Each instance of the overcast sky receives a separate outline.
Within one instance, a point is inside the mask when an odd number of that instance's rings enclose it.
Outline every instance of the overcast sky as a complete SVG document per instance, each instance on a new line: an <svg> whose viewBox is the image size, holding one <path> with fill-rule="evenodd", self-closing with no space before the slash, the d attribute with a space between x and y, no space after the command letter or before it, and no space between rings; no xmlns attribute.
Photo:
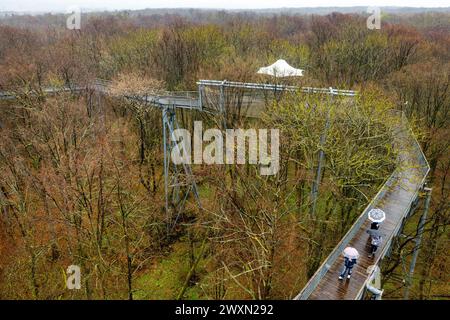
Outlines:
<svg viewBox="0 0 450 320"><path fill-rule="evenodd" d="M120 9L166 8L223 8L227 9L238 8L248 9L257 8L302 7L335 6L390 6L429 7L445 7L449 6L449 0L398 0L394 2L391 0L293 0L224 0L220 1L210 0L0 0L0 11L65 11L71 6L78 6L82 8L101 9L115 10Z"/></svg>

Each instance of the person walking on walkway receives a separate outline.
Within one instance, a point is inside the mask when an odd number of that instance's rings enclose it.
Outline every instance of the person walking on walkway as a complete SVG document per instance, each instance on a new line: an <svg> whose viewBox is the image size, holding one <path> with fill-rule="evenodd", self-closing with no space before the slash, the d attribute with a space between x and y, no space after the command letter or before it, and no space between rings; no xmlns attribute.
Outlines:
<svg viewBox="0 0 450 320"><path fill-rule="evenodd" d="M369 240L370 238L370 248L368 257L370 258L374 256L374 254L377 250L380 245L381 245L382 241L382 235L380 231L378 230L377 230L370 229L366 232L370 234Z"/></svg>
<svg viewBox="0 0 450 320"><path fill-rule="evenodd" d="M358 251L355 248L351 247L346 247L343 253L344 255L344 266L341 273L340 272L339 278L340 280L344 279L345 276L348 272L347 278L349 279L351 278L352 270L354 266L357 262L359 255Z"/></svg>
<svg viewBox="0 0 450 320"><path fill-rule="evenodd" d="M375 252L376 252L382 241L382 239L381 235L376 235L371 237L371 246L370 253L368 256L369 258L373 257Z"/></svg>
<svg viewBox="0 0 450 320"><path fill-rule="evenodd" d="M368 214L368 218L371 222L371 224L370 229L374 230L378 230L380 226L380 223L384 221L386 218L386 213L382 210L379 208L374 208L370 210Z"/></svg>
<svg viewBox="0 0 450 320"><path fill-rule="evenodd" d="M370 243L369 258L372 258L380 245L383 239L380 231L370 229L366 232L371 235L370 236L369 239L370 239Z"/></svg>

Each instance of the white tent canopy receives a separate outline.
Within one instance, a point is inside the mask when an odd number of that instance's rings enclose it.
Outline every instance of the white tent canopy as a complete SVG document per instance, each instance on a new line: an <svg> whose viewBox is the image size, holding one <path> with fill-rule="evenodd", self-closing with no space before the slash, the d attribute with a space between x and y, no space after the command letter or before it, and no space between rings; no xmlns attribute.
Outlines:
<svg viewBox="0 0 450 320"><path fill-rule="evenodd" d="M277 77L302 76L303 76L303 71L305 70L294 68L288 64L285 60L281 59L279 59L273 64L269 66L260 68L257 73L260 74L265 74Z"/></svg>

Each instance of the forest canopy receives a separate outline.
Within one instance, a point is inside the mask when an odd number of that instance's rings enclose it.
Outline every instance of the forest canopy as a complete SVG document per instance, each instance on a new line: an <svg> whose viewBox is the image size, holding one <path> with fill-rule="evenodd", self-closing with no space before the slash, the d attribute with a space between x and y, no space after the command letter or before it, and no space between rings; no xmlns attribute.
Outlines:
<svg viewBox="0 0 450 320"><path fill-rule="evenodd" d="M352 13L311 14L185 10L178 12L127 12L82 14L81 30L67 30L64 15L8 15L0 18L0 91L16 96L14 100L0 102L0 299L291 299L297 294L357 218L395 168L398 152L394 147L396 121L393 112L404 111L430 163L429 186L433 188L431 208L425 226L425 232L410 296L415 299L448 299L450 267L448 255L449 196L450 16L448 12L386 13L380 29L369 30L366 25L367 15ZM165 210L161 111L128 96L196 90L199 78L358 90L356 98L309 95L299 92L268 99L256 118L245 116L251 107L242 103L242 92L231 91L224 105L226 111L219 117L181 110L176 113L181 125L189 129L199 119L208 127L279 128L282 142L279 174L263 178L252 165L192 166L203 208L199 208L191 196L181 214L168 217ZM411 259L417 227L417 218L405 227L406 236L398 239L384 269L385 298L403 298L404 259ZM255 73L260 67L269 65L282 58L295 68L305 69L303 78L274 79ZM74 263L83 269L82 291L65 289L65 269ZM321 149L326 153L316 208L311 209L313 183ZM111 82L111 95L102 95L88 87L99 80ZM70 88L49 96L45 88ZM320 144L326 126L327 140ZM80 93L75 87L88 88Z"/></svg>

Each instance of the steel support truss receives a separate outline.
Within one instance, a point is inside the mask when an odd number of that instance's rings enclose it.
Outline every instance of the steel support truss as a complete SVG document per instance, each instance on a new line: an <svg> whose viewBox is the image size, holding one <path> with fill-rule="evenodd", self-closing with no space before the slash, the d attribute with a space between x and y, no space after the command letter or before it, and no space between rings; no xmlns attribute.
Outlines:
<svg viewBox="0 0 450 320"><path fill-rule="evenodd" d="M185 204L189 197L189 195L193 195L198 208L202 208L195 179L190 164L184 163L177 165L172 161L172 155L176 154L181 156L182 151L175 140L174 131L179 128L176 118L176 111L175 107L163 106L162 111L163 141L164 159L164 175L165 201L167 233L168 235L172 232L185 208Z"/></svg>

